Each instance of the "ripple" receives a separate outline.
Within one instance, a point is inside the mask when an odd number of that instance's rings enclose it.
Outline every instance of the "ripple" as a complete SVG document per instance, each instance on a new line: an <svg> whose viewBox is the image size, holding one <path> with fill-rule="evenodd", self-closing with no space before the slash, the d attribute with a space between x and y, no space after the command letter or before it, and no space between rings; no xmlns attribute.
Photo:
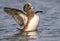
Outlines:
<svg viewBox="0 0 60 41"><path fill-rule="evenodd" d="M0 29L0 31L5 31L7 29Z"/></svg>

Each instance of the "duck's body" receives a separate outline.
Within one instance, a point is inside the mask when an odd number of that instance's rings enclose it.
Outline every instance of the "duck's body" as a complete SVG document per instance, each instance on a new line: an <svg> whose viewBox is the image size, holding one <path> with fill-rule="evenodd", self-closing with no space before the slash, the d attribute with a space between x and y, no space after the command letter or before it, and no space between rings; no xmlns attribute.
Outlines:
<svg viewBox="0 0 60 41"><path fill-rule="evenodd" d="M29 10L30 14L29 12L28 14L27 17L28 15L28 20L25 26L24 25L24 30L27 31L31 31L36 30L39 23L39 19L38 15L33 12L32 10L31 11L30 13L30 11ZM32 12L31 14L32 11L33 13Z"/></svg>
<svg viewBox="0 0 60 41"><path fill-rule="evenodd" d="M34 16L29 22L25 28L24 26L25 30L24 28L25 31L30 31L37 30L37 28L39 21L39 17L36 15L34 15Z"/></svg>
<svg viewBox="0 0 60 41"><path fill-rule="evenodd" d="M25 4L24 9L24 11L27 13L23 14L25 13L20 10L11 8L6 8L5 6L4 11L11 14L8 15L11 15L19 25L24 25L24 26L23 30L26 31L32 31L36 30L39 23L39 17L36 13L35 15L35 12L31 10L31 4ZM28 5L29 8L27 8Z"/></svg>

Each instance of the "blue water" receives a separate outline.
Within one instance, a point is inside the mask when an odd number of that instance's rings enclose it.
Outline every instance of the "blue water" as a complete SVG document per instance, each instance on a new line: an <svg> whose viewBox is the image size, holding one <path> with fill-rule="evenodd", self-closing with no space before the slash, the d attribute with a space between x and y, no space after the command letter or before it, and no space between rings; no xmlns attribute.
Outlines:
<svg viewBox="0 0 60 41"><path fill-rule="evenodd" d="M0 0L0 41L60 41L60 0ZM22 36L21 33L16 29L19 28L24 28L22 27L21 27L15 22L13 18L5 13L3 9L5 7L15 8L23 10L23 6L26 2L27 3L30 2L33 6L35 9L32 10L36 11L40 10L38 11L42 10L44 12L42 13L38 13L38 14L40 18L40 23L38 29L38 31L31 32L27 32L28 34L25 33L24 35L24 32ZM26 34L26 35L25 36L25 34Z"/></svg>

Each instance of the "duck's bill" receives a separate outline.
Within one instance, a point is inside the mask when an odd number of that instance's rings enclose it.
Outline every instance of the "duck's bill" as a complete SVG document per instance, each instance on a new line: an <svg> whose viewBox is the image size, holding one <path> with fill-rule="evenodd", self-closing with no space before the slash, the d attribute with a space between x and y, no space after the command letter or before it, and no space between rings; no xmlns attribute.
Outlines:
<svg viewBox="0 0 60 41"><path fill-rule="evenodd" d="M36 9L33 7L31 7L31 9Z"/></svg>

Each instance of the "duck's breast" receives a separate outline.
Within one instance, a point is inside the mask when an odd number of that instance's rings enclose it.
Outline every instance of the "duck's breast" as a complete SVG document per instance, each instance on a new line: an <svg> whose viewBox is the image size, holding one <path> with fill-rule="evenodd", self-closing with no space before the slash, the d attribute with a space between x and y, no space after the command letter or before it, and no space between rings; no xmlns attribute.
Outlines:
<svg viewBox="0 0 60 41"><path fill-rule="evenodd" d="M34 16L30 21L28 25L27 30L36 30L39 23L39 16L38 15L34 15Z"/></svg>

